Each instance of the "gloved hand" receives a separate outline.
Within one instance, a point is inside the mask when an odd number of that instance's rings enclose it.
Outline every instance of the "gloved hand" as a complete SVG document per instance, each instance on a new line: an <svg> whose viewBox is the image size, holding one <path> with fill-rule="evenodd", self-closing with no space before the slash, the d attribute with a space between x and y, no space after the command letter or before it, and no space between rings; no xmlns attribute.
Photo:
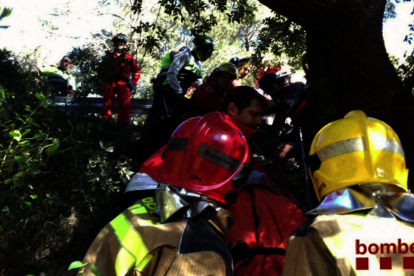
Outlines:
<svg viewBox="0 0 414 276"><path fill-rule="evenodd" d="M129 90L132 91L136 89L136 83L135 85L130 77L126 80L126 85Z"/></svg>

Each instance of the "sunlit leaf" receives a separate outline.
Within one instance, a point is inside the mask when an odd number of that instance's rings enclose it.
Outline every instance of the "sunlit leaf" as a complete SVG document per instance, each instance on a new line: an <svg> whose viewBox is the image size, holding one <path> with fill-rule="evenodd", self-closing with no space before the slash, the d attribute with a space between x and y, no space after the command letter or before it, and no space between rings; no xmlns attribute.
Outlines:
<svg viewBox="0 0 414 276"><path fill-rule="evenodd" d="M9 135L18 141L20 141L20 140L22 136L19 130L12 130L14 131L10 131L9 134Z"/></svg>
<svg viewBox="0 0 414 276"><path fill-rule="evenodd" d="M70 270L80 268L85 266L89 263L87 262L84 264L83 265L81 261L74 261L76 262L72 262L69 267L68 270Z"/></svg>
<svg viewBox="0 0 414 276"><path fill-rule="evenodd" d="M44 100L45 98L45 96L43 94L37 93L34 95L40 100Z"/></svg>

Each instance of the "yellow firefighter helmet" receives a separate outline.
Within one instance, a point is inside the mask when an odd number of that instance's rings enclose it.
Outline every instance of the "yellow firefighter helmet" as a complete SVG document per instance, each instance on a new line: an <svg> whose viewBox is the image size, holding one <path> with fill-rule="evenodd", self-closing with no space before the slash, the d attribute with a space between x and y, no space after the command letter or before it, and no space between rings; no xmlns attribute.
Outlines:
<svg viewBox="0 0 414 276"><path fill-rule="evenodd" d="M382 121L372 118L368 118L363 111L351 111L344 118L333 122L327 125L320 130L315 137L312 143L310 153L310 174L317 195L320 201L327 195L335 191L354 185L372 183L390 184L402 191L407 191L407 184L408 170L406 167L404 152L399 138L392 128Z"/></svg>
<svg viewBox="0 0 414 276"><path fill-rule="evenodd" d="M230 63L223 63L217 68L217 72L226 72L230 74L235 78L237 78L239 73L238 74L238 70L234 64Z"/></svg>

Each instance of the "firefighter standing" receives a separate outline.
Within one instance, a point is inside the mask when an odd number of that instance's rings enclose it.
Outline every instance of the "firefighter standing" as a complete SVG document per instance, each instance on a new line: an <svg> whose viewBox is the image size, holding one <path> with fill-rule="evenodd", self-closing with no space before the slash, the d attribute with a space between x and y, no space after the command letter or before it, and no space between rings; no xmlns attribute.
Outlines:
<svg viewBox="0 0 414 276"><path fill-rule="evenodd" d="M123 34L117 34L112 40L114 44L114 51L105 56L99 69L97 74L104 80L103 111L103 115L106 121L111 117L112 111L112 103L116 93L117 97L119 110L118 113L118 122L121 123L129 124L130 120L130 92L135 89L136 85L140 78L140 70L135 60L132 55L127 53L125 49L125 46L128 41L128 37Z"/></svg>
<svg viewBox="0 0 414 276"><path fill-rule="evenodd" d="M189 87L202 78L202 66L200 62L208 60L211 56L215 48L214 40L210 37L205 35L197 36L193 39L194 49L184 46L178 51L169 51L162 60L161 65L161 70L153 84L154 96L154 102L148 115L146 122L146 126L152 126L163 117L169 116L170 112L178 101L183 99Z"/></svg>
<svg viewBox="0 0 414 276"><path fill-rule="evenodd" d="M361 111L352 111L342 119L328 124L318 132L313 141L310 152L310 174L316 192L321 203L317 208L307 214L318 216L297 229L290 238L288 245L285 265L283 275L287 276L296 275L305 276L316 275L320 276L335 275L412 275L412 265L408 261L414 254L407 249L414 241L414 196L407 192L408 171L406 167L404 153L400 140L392 128L380 120L369 118Z"/></svg>

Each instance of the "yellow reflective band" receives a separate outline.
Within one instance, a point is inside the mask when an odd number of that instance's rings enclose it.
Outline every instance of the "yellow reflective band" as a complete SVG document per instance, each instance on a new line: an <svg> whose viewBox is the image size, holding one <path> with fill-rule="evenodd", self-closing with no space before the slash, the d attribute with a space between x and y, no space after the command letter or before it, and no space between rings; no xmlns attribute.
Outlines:
<svg viewBox="0 0 414 276"><path fill-rule="evenodd" d="M141 273L148 263L152 258L152 255L147 254L143 260L136 266L136 270Z"/></svg>
<svg viewBox="0 0 414 276"><path fill-rule="evenodd" d="M122 276L127 275L127 274L136 262L136 258L129 252L125 248L121 248L117 255L115 262L115 271L117 276Z"/></svg>
<svg viewBox="0 0 414 276"><path fill-rule="evenodd" d="M122 248L119 252L116 258L116 267L115 267L117 275L125 275L136 263L140 263L145 257L148 253L148 250L145 245L139 233L136 231L123 214L121 214L109 223L113 228Z"/></svg>
<svg viewBox="0 0 414 276"><path fill-rule="evenodd" d="M328 146L326 146L321 149L317 152L319 159L323 162L328 159L341 155L357 151L365 151L366 147L365 142L363 137L358 137L360 138L349 139L337 142Z"/></svg>
<svg viewBox="0 0 414 276"><path fill-rule="evenodd" d="M135 215L148 213L148 212L145 207L140 204L135 204L137 205L134 205L128 208L131 213Z"/></svg>

